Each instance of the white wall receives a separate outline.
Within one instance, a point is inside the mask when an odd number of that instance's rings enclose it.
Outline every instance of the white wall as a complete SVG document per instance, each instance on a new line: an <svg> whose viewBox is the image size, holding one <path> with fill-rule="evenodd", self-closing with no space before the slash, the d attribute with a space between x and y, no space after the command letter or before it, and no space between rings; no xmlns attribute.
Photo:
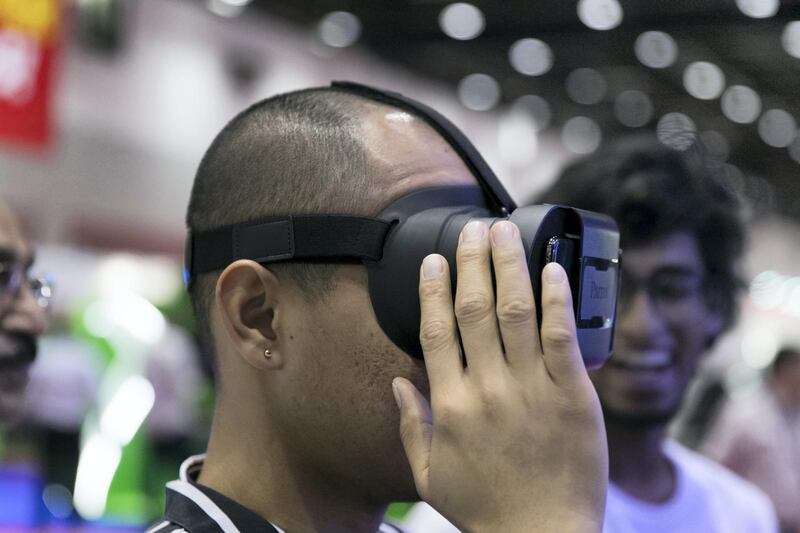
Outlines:
<svg viewBox="0 0 800 533"><path fill-rule="evenodd" d="M290 27L280 21L250 17L225 19L207 12L203 2L139 0L125 4L130 7L125 50L110 59L85 50L69 37L64 51L56 103L58 132L54 149L48 154L24 153L0 146L0 192L24 209L35 209L39 240L62 241L67 223L75 217L113 217L179 237L182 232L185 207L196 165L212 138L233 115L253 101L278 92L327 83L336 78L360 81L398 90L432 104L465 129L518 199L527 197L549 179L567 156L557 142L541 138L536 165L523 172L502 167L497 148L497 121L499 114L469 111L457 102L453 88L423 79L385 63L357 47L322 56L313 53L308 29ZM250 89L241 90L226 72L226 57L238 50L254 56L260 73Z"/></svg>

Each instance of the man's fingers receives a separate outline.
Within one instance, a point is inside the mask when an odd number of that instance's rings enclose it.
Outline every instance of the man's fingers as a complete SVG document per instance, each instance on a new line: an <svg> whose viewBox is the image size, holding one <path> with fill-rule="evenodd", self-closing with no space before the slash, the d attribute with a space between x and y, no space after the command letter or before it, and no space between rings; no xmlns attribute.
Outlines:
<svg viewBox="0 0 800 533"><path fill-rule="evenodd" d="M400 410L400 435L413 475L419 496L425 499L429 493L429 469L432 434L433 429L431 408L428 402L408 380L398 377L393 380L392 386L396 401Z"/></svg>
<svg viewBox="0 0 800 533"><path fill-rule="evenodd" d="M431 386L432 395L449 388L463 373L452 300L449 270L446 260L441 255L433 254L425 257L421 268L419 290L421 319L420 324L420 341L423 351L426 368Z"/></svg>
<svg viewBox="0 0 800 533"><path fill-rule="evenodd" d="M457 251L457 264L458 280L454 307L469 374L480 378L489 378L504 362L495 310L495 304L491 270L491 247L488 228L484 222L472 221L466 225L461 234Z"/></svg>
<svg viewBox="0 0 800 533"><path fill-rule="evenodd" d="M525 255L518 228L511 222L499 222L492 227L493 244L492 257L497 282L496 299L496 314L502 336L506 358L511 366L523 371L541 363L538 353L539 342L534 297Z"/></svg>
<svg viewBox="0 0 800 533"><path fill-rule="evenodd" d="M570 383L585 376L586 372L578 344L576 330L571 291L564 269L558 263L550 263L542 270L542 316L541 338L544 355L544 360L549 373L556 382Z"/></svg>

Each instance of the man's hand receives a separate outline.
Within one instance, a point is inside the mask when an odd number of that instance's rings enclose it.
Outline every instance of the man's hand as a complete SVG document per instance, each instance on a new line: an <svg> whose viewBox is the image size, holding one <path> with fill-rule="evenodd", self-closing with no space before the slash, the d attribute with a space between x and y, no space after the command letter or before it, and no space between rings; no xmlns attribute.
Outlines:
<svg viewBox="0 0 800 533"><path fill-rule="evenodd" d="M461 236L457 254L458 284L454 306L447 264L441 255L429 255L423 262L420 281L421 319L420 337L431 388L430 404L407 379L396 378L393 385L401 412L401 435L420 496L464 531L533 531L586 532L602 530L607 480L607 447L599 401L587 375L578 346L569 286L563 268L550 263L543 271L541 348L530 278L518 229L514 224L502 220L489 229L481 221L468 224ZM492 284L491 264L496 276L496 296ZM466 366L462 366L462 345Z"/></svg>

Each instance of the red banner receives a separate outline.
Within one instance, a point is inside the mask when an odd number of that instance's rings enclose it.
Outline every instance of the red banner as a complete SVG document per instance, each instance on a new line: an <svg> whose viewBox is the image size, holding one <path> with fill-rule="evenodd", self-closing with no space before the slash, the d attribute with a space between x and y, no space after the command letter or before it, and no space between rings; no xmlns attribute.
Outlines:
<svg viewBox="0 0 800 533"><path fill-rule="evenodd" d="M42 147L49 144L52 132L52 92L55 56L57 51L60 16L58 0L0 0L0 140Z"/></svg>

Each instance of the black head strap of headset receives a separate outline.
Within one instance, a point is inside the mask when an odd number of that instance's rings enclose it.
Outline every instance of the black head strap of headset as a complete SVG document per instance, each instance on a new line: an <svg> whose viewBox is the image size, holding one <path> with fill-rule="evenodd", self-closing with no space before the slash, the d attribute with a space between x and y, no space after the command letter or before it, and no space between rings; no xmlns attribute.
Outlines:
<svg viewBox="0 0 800 533"><path fill-rule="evenodd" d="M276 217L229 226L205 232L189 232L186 242L185 261L187 280L190 284L197 275L222 269L238 259L250 259L261 263L323 260L330 262L369 260L380 260L386 235L390 226L389 222L376 219L346 216L311 215ZM424 120L451 145L477 179L490 207L503 215L509 215L517 206L486 162L462 132L444 116L431 108L397 93L381 90L350 82L333 82L334 89L408 111Z"/></svg>

